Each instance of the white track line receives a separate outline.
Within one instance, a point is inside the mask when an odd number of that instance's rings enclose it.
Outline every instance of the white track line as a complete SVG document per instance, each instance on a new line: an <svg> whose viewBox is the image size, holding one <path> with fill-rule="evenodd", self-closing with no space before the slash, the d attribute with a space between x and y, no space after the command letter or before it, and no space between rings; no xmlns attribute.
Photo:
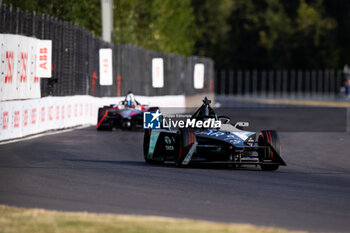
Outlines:
<svg viewBox="0 0 350 233"><path fill-rule="evenodd" d="M93 125L88 124L87 125L83 125L66 129L60 129L52 131L40 132L38 134L27 136L23 138L19 138L11 140L0 142L0 145L12 143L20 141L23 141L32 139L44 136L52 135L62 133L69 132L74 130L86 128L91 126Z"/></svg>

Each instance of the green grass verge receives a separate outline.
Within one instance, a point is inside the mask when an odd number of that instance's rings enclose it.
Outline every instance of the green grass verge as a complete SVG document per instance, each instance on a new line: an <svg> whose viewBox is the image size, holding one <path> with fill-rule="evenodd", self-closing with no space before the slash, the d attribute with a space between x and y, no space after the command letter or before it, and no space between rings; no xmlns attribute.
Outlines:
<svg viewBox="0 0 350 233"><path fill-rule="evenodd" d="M67 212L51 211L39 209L33 209L17 208L0 205L0 233L77 233L81 232L88 233L113 233L117 232L134 233L182 233L203 232L228 233L235 232L252 233L259 232L263 233L292 232L286 230L274 228L258 227L246 224L227 224L204 221L199 221L161 217L103 214L97 214L78 212Z"/></svg>

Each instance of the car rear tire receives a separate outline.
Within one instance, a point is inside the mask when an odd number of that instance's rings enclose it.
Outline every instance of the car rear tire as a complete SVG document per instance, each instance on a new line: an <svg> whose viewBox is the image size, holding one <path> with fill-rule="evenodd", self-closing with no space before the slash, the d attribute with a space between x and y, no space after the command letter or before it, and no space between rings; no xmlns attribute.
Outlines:
<svg viewBox="0 0 350 233"><path fill-rule="evenodd" d="M259 136L258 141L258 145L261 146L266 146L270 144L278 154L279 156L281 149L279 138L277 132L273 130L263 130ZM262 170L267 171L273 171L278 169L280 165L276 164L269 164L269 162L274 162L277 156L274 151L269 148L268 149L262 148L263 149L259 149L258 154L259 152L259 160L264 164L260 164Z"/></svg>
<svg viewBox="0 0 350 233"><path fill-rule="evenodd" d="M183 166L182 163L192 146L196 139L195 138L195 134L193 129L187 128L180 128L177 133L176 142L176 148L177 148L175 157L174 162L175 160L175 166L177 167L181 167Z"/></svg>

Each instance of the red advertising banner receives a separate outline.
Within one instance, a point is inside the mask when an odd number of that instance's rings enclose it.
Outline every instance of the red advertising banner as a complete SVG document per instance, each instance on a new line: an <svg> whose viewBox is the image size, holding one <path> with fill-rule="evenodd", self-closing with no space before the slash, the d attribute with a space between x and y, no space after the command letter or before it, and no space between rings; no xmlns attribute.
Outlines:
<svg viewBox="0 0 350 233"><path fill-rule="evenodd" d="M7 100L41 98L40 87L40 81L39 77L51 77L51 60L52 54L51 41L43 40L45 41L39 40L35 38L17 35L7 34L0 34L0 46L1 44L0 53L0 101Z"/></svg>

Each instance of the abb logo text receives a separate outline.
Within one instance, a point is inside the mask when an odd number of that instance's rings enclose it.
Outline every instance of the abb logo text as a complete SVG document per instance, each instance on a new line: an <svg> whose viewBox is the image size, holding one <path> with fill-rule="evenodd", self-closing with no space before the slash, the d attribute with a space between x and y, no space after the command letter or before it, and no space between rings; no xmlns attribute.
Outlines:
<svg viewBox="0 0 350 233"><path fill-rule="evenodd" d="M14 52L12 51L6 51L6 70L5 83L12 83L13 78L14 64Z"/></svg>
<svg viewBox="0 0 350 233"><path fill-rule="evenodd" d="M78 106L79 105L75 104L74 111L74 117L77 117L78 115Z"/></svg>
<svg viewBox="0 0 350 233"><path fill-rule="evenodd" d="M47 70L48 54L48 49L46 48L40 48L39 53L40 51L39 58L40 64L40 68Z"/></svg>
<svg viewBox="0 0 350 233"><path fill-rule="evenodd" d="M53 120L53 106L49 106L49 119L50 121Z"/></svg>
<svg viewBox="0 0 350 233"><path fill-rule="evenodd" d="M45 122L45 107L42 107L41 110L41 122Z"/></svg>
<svg viewBox="0 0 350 233"><path fill-rule="evenodd" d="M81 102L80 107L80 116L83 116L83 104Z"/></svg>
<svg viewBox="0 0 350 233"><path fill-rule="evenodd" d="M71 105L68 105L68 118L71 118Z"/></svg>
<svg viewBox="0 0 350 233"><path fill-rule="evenodd" d="M3 112L3 128L2 126L3 130L6 130L8 128L9 120L9 113L7 112Z"/></svg>
<svg viewBox="0 0 350 233"><path fill-rule="evenodd" d="M23 123L24 126L27 126L28 124L28 110L26 110L28 109L24 110Z"/></svg>
<svg viewBox="0 0 350 233"><path fill-rule="evenodd" d="M13 127L16 128L18 128L20 123L20 112L19 111L15 111L14 114L14 123Z"/></svg>
<svg viewBox="0 0 350 233"><path fill-rule="evenodd" d="M21 69L20 82L26 82L27 72L27 65L28 57L27 53L22 52L21 55Z"/></svg>
<svg viewBox="0 0 350 233"><path fill-rule="evenodd" d="M104 58L106 59L103 59L103 71L104 73L108 73L108 63L109 63L108 59Z"/></svg>
<svg viewBox="0 0 350 233"><path fill-rule="evenodd" d="M60 106L56 106L56 120L59 120L60 116L59 118L60 114Z"/></svg>
<svg viewBox="0 0 350 233"><path fill-rule="evenodd" d="M33 110L32 108L31 117L31 122L32 124L36 124L36 121L37 111L35 107Z"/></svg>
<svg viewBox="0 0 350 233"><path fill-rule="evenodd" d="M65 117L65 106L63 104L62 108L62 112L61 110L62 113L62 117L60 118L64 119Z"/></svg>

